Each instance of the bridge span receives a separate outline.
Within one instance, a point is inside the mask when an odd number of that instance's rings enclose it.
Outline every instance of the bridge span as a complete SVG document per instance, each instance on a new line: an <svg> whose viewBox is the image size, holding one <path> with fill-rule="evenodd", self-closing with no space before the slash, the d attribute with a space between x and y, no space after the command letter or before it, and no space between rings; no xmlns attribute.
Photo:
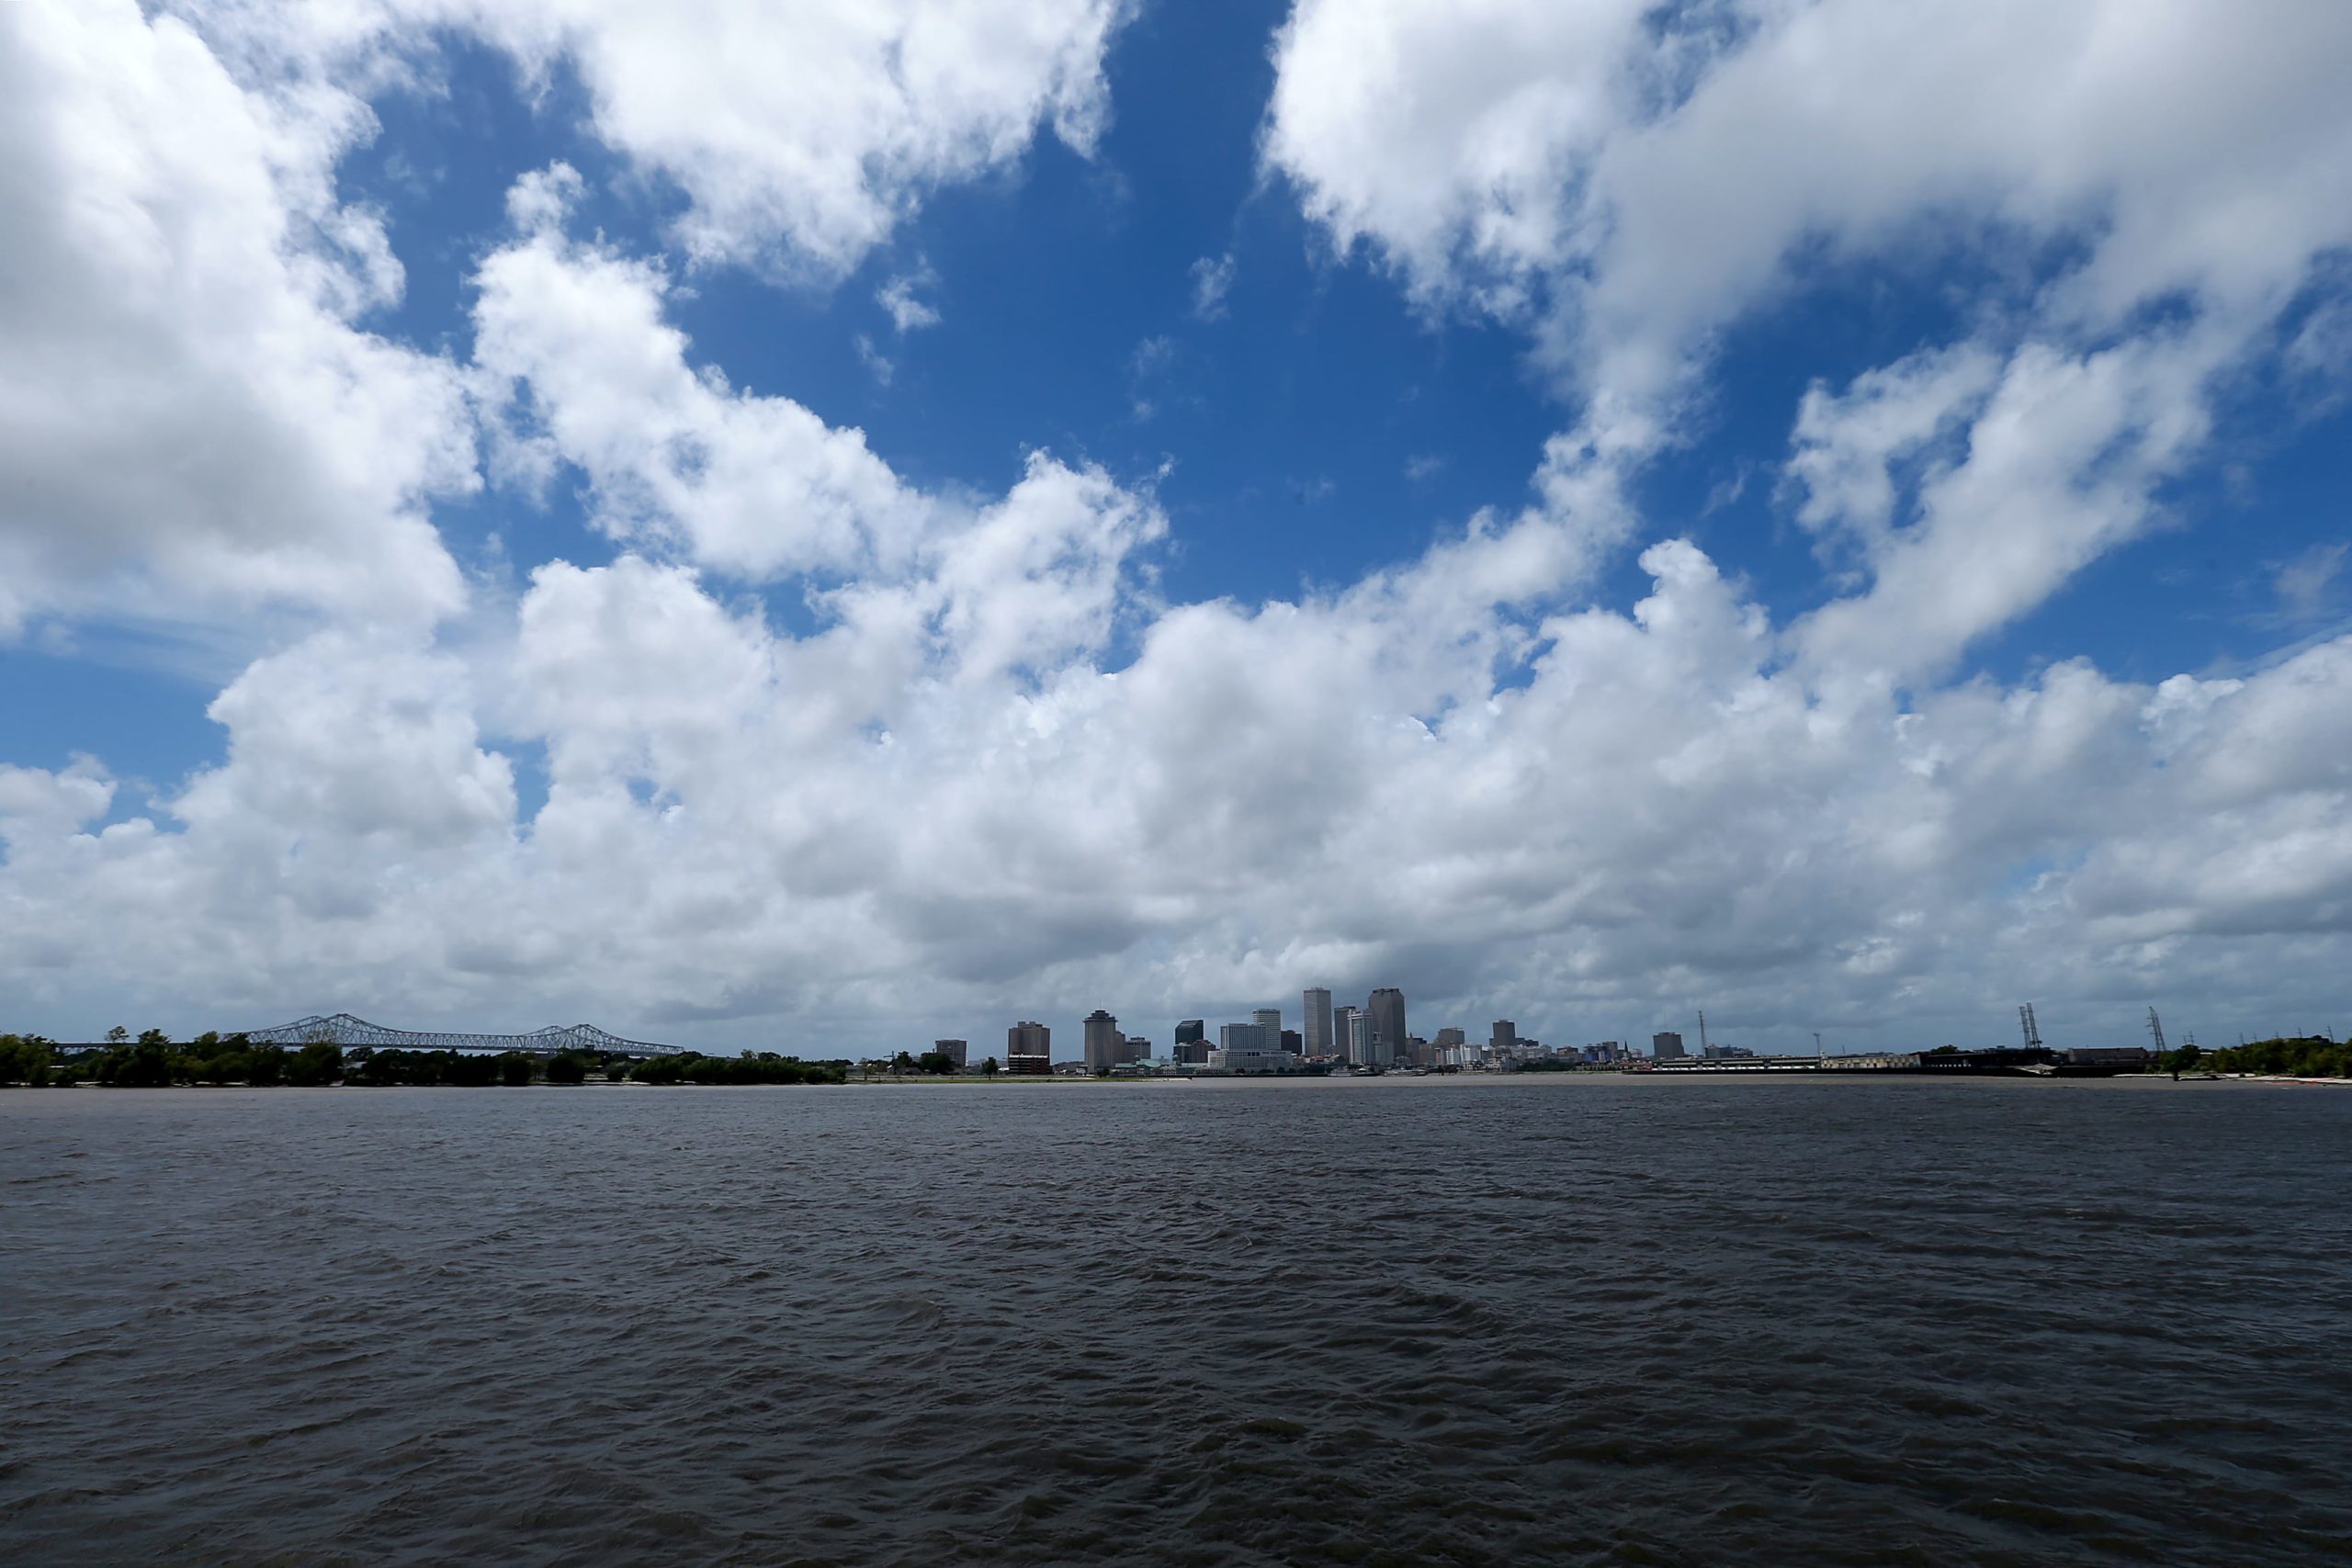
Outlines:
<svg viewBox="0 0 2352 1568"><path fill-rule="evenodd" d="M254 1043L298 1047L315 1043L332 1043L346 1050L356 1047L424 1051L518 1052L537 1055L555 1055L572 1051L635 1055L683 1055L690 1048L615 1036L594 1025L549 1026L522 1034L400 1031L341 1012L333 1015L312 1015L286 1024L238 1032Z"/></svg>

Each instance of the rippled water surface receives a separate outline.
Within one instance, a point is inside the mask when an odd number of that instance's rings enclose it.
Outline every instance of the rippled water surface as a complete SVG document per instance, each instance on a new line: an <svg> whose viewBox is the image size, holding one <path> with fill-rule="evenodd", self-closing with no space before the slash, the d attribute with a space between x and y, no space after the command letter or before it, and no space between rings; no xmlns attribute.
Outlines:
<svg viewBox="0 0 2352 1568"><path fill-rule="evenodd" d="M1614 1080L849 1089L11 1092L0 1095L0 1551L8 1562L758 1563L2320 1562L2350 1554L2352 1090L2187 1084L1645 1082Z"/></svg>

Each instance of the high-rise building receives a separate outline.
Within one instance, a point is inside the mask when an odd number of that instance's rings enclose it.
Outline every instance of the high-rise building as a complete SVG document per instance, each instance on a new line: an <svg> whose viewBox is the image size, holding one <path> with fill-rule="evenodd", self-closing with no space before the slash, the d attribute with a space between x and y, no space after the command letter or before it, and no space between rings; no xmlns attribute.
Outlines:
<svg viewBox="0 0 2352 1568"><path fill-rule="evenodd" d="M1031 1021L1021 1021L1008 1030L1007 1069L1012 1072L1050 1076L1051 1071L1050 1033L1048 1026Z"/></svg>
<svg viewBox="0 0 2352 1568"><path fill-rule="evenodd" d="M1347 1010L1348 1057L1351 1064L1365 1066L1384 1065L1374 1054L1376 1047L1371 1033L1369 1014L1351 1007Z"/></svg>
<svg viewBox="0 0 2352 1568"><path fill-rule="evenodd" d="M1682 1059L1686 1055L1682 1037L1678 1032L1663 1032L1653 1034L1653 1057L1658 1060Z"/></svg>
<svg viewBox="0 0 2352 1568"><path fill-rule="evenodd" d="M1121 1057L1125 1063L1146 1063L1151 1059L1151 1043L1148 1037L1137 1035L1125 1035L1123 1040Z"/></svg>
<svg viewBox="0 0 2352 1568"><path fill-rule="evenodd" d="M1278 1043L1281 1049L1295 1055L1304 1055L1304 1037L1296 1031L1284 1029L1280 1031Z"/></svg>
<svg viewBox="0 0 2352 1568"><path fill-rule="evenodd" d="M968 1048L967 1040L942 1038L934 1040L933 1052L947 1056L959 1071L968 1066Z"/></svg>
<svg viewBox="0 0 2352 1568"><path fill-rule="evenodd" d="M1189 1042L1202 1041L1206 1038L1204 1021L1198 1019L1187 1019L1180 1021L1176 1028L1174 1039L1176 1043L1181 1045Z"/></svg>
<svg viewBox="0 0 2352 1568"><path fill-rule="evenodd" d="M1363 1017L1361 1010L1350 1005L1340 1005L1333 1010L1333 1049L1335 1054L1351 1063L1361 1063L1362 1058L1355 1046L1351 1032L1355 1021Z"/></svg>
<svg viewBox="0 0 2352 1568"><path fill-rule="evenodd" d="M1332 1055L1334 1050L1333 1014L1330 993L1326 987L1309 987L1303 992L1304 1011L1301 1030L1305 1056L1311 1057Z"/></svg>
<svg viewBox="0 0 2352 1568"><path fill-rule="evenodd" d="M1279 1049L1279 1040L1269 1041L1265 1036L1262 1025L1253 1022L1245 1024L1232 1023L1219 1025L1218 1049L1227 1051L1270 1052Z"/></svg>
<svg viewBox="0 0 2352 1568"><path fill-rule="evenodd" d="M1280 1009L1256 1009L1252 1019L1260 1030L1267 1050L1280 1050L1283 1029Z"/></svg>
<svg viewBox="0 0 2352 1568"><path fill-rule="evenodd" d="M1380 987L1372 992L1367 1010L1371 1021L1370 1032L1381 1066L1396 1060L1405 1051L1407 1039L1405 998L1401 990L1394 987Z"/></svg>
<svg viewBox="0 0 2352 1568"><path fill-rule="evenodd" d="M1097 1009L1084 1020L1083 1053L1085 1068L1091 1073L1103 1073L1121 1063L1124 1037L1117 1028L1117 1020L1105 1010Z"/></svg>
<svg viewBox="0 0 2352 1568"><path fill-rule="evenodd" d="M1466 1043L1466 1034L1463 1029L1453 1026L1440 1027L1433 1043L1440 1048L1459 1047Z"/></svg>
<svg viewBox="0 0 2352 1568"><path fill-rule="evenodd" d="M1199 1066L1206 1064L1211 1047L1207 1042L1204 1021L1198 1019L1183 1020L1177 1025L1172 1054L1174 1060L1181 1064Z"/></svg>
<svg viewBox="0 0 2352 1568"><path fill-rule="evenodd" d="M1497 1055L1506 1055L1518 1042L1515 1021L1498 1020L1491 1023L1490 1048Z"/></svg>

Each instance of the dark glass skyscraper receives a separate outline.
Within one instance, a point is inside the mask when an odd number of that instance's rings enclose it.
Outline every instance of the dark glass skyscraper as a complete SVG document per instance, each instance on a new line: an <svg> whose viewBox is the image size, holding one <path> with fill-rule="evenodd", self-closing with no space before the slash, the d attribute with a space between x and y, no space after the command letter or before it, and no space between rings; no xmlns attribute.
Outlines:
<svg viewBox="0 0 2352 1568"><path fill-rule="evenodd" d="M1333 1015L1330 993L1326 987L1306 988L1303 994L1304 1009L1302 1025L1304 1054L1309 1057L1327 1055L1334 1053Z"/></svg>
<svg viewBox="0 0 2352 1568"><path fill-rule="evenodd" d="M1405 998L1401 989L1383 987L1373 991L1368 1003L1369 1034L1375 1055L1384 1064L1399 1059L1405 1052L1407 1038Z"/></svg>

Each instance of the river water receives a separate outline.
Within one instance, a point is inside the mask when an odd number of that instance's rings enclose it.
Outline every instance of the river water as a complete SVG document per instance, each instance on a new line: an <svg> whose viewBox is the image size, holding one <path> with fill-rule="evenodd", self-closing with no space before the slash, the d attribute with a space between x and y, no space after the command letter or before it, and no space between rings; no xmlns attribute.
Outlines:
<svg viewBox="0 0 2352 1568"><path fill-rule="evenodd" d="M2352 1556L2352 1090L2188 1083L1669 1082L1608 1079L729 1089L185 1090L0 1092L0 1559L12 1562L550 1563L2288 1563Z"/></svg>

